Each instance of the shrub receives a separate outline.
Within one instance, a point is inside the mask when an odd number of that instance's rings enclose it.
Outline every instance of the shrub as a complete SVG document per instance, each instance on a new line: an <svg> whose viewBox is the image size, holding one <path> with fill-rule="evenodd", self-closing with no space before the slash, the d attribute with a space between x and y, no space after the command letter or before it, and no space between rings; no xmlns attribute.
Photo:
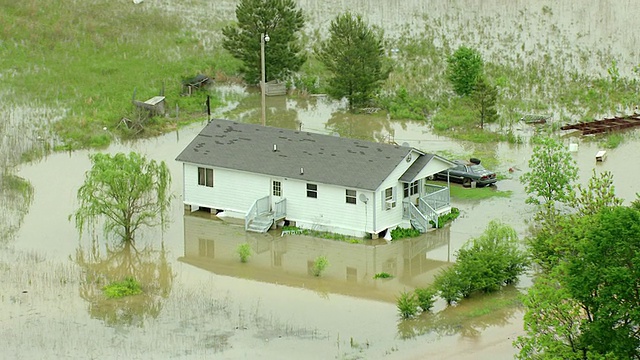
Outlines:
<svg viewBox="0 0 640 360"><path fill-rule="evenodd" d="M415 294L417 301L418 306L422 309L423 312L428 312L432 308L435 301L435 296L437 292L434 288L415 288Z"/></svg>
<svg viewBox="0 0 640 360"><path fill-rule="evenodd" d="M446 224L456 219L460 214L460 212L458 208L453 207L450 213L446 214L443 215L438 218L438 228L441 228ZM435 227L435 223L432 221L430 221L430 224Z"/></svg>
<svg viewBox="0 0 640 360"><path fill-rule="evenodd" d="M385 272L382 272L380 273L375 274L373 278L376 279L383 278L381 279L390 278L393 276Z"/></svg>
<svg viewBox="0 0 640 360"><path fill-rule="evenodd" d="M249 244L248 243L244 243L237 246L237 252L239 256L242 263L246 263L251 255L251 248Z"/></svg>
<svg viewBox="0 0 640 360"><path fill-rule="evenodd" d="M397 299L397 307L400 315L402 319L408 319L413 317L417 314L419 305L414 293L406 292L402 292Z"/></svg>
<svg viewBox="0 0 640 360"><path fill-rule="evenodd" d="M405 238L416 237L421 235L421 233L419 230L412 228L405 228L397 227L391 231L391 235L393 239L400 239Z"/></svg>
<svg viewBox="0 0 640 360"><path fill-rule="evenodd" d="M457 261L453 266L442 272L436 277L434 285L440 295L449 304L469 295L475 291L490 292L498 290L504 285L515 282L520 274L524 272L528 265L528 259L525 253L519 249L517 235L514 229L495 220L489 224L485 231L479 238L470 240L466 245L457 252Z"/></svg>
<svg viewBox="0 0 640 360"><path fill-rule="evenodd" d="M103 290L105 294L108 298L113 298L115 299L133 295L142 294L142 289L140 283L132 277L128 277L121 281L116 281L109 284L104 287Z"/></svg>
<svg viewBox="0 0 640 360"><path fill-rule="evenodd" d="M314 264L312 270L313 275L317 277L320 276L323 271L329 266L329 262L325 256L319 256L315 259Z"/></svg>

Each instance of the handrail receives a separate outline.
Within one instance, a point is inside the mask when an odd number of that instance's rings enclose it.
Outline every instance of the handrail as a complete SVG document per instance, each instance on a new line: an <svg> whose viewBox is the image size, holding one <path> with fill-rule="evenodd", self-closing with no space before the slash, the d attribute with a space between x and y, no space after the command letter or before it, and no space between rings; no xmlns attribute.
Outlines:
<svg viewBox="0 0 640 360"><path fill-rule="evenodd" d="M438 215L436 210L432 207L422 198L420 198L419 201L419 206L418 210L427 217L434 222L436 228L438 228Z"/></svg>
<svg viewBox="0 0 640 360"><path fill-rule="evenodd" d="M277 219L281 218L286 216L286 199L281 199L283 200L277 201L275 202L274 207L274 217Z"/></svg>
<svg viewBox="0 0 640 360"><path fill-rule="evenodd" d="M256 200L252 205L247 212L245 216L245 231L247 231L250 223L252 221L260 214L269 211L269 195L264 197ZM266 203L266 208L264 207Z"/></svg>
<svg viewBox="0 0 640 360"><path fill-rule="evenodd" d="M409 202L408 204L409 206L410 220L414 219L419 222L421 226L425 229L425 232L427 230L429 226L429 222L427 218L424 215L414 204Z"/></svg>

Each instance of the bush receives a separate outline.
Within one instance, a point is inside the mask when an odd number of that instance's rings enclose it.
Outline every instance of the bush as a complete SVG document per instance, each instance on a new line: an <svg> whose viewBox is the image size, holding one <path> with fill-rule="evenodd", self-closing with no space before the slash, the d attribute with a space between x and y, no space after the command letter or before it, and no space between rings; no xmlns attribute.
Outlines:
<svg viewBox="0 0 640 360"><path fill-rule="evenodd" d="M416 237L421 235L421 233L419 230L412 228L403 228L397 227L391 231L391 235L393 239L400 239L405 238Z"/></svg>
<svg viewBox="0 0 640 360"><path fill-rule="evenodd" d="M142 289L140 283L132 277L128 277L121 281L117 282L113 282L107 285L103 289L105 295L109 298L113 298L115 299L133 295L142 294Z"/></svg>
<svg viewBox="0 0 640 360"><path fill-rule="evenodd" d="M428 312L432 308L435 301L435 296L437 292L434 288L415 288L415 294L417 301L418 306L422 309L423 312Z"/></svg>
<svg viewBox="0 0 640 360"><path fill-rule="evenodd" d="M414 317L417 313L419 304L414 293L407 292L403 292L397 299L397 307L400 315L402 319L408 319Z"/></svg>
<svg viewBox="0 0 640 360"><path fill-rule="evenodd" d="M438 218L438 228L441 228L446 224L454 220L459 217L460 213L459 209L454 207L452 207L450 213L446 214L443 215ZM430 221L430 224L435 227L435 223L432 221Z"/></svg>
<svg viewBox="0 0 640 360"><path fill-rule="evenodd" d="M237 252L239 256L242 263L246 263L251 255L251 248L249 244L248 243L244 243L237 246Z"/></svg>
<svg viewBox="0 0 640 360"><path fill-rule="evenodd" d="M373 278L376 279L383 278L381 279L390 278L393 276L385 272L382 272L380 273L375 274Z"/></svg>
<svg viewBox="0 0 640 360"><path fill-rule="evenodd" d="M315 259L314 264L312 270L313 275L317 277L320 276L323 271L329 266L329 262L325 256L319 256Z"/></svg>
<svg viewBox="0 0 640 360"><path fill-rule="evenodd" d="M504 285L515 282L520 274L524 272L528 265L528 257L519 249L517 235L514 229L495 220L488 225L484 233L479 238L470 240L466 245L457 252L457 260L454 265L436 276L434 286L443 298L450 304L470 295L475 291L490 292L498 290Z"/></svg>

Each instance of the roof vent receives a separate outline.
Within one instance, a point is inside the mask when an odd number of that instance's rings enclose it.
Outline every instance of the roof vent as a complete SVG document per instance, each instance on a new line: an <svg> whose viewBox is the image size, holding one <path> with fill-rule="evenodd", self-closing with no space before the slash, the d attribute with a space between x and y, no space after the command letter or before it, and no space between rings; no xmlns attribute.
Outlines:
<svg viewBox="0 0 640 360"><path fill-rule="evenodd" d="M277 145L275 144L273 144L273 151L276 152L277 150Z"/></svg>
<svg viewBox="0 0 640 360"><path fill-rule="evenodd" d="M300 170L300 175L303 175L304 173L304 168L301 167Z"/></svg>

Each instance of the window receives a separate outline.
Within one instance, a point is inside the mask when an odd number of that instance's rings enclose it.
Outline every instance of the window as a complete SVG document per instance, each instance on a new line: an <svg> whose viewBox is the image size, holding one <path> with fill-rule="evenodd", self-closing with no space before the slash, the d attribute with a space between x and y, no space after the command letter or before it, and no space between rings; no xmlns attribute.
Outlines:
<svg viewBox="0 0 640 360"><path fill-rule="evenodd" d="M317 198L317 184L307 184L306 187L307 193L307 197L313 198Z"/></svg>
<svg viewBox="0 0 640 360"><path fill-rule="evenodd" d="M198 185L206 186L209 187L213 187L213 169L198 167Z"/></svg>
<svg viewBox="0 0 640 360"><path fill-rule="evenodd" d="M279 181L273 181L272 184L273 188L272 192L273 196L275 196L280 197L282 194L282 189L281 182Z"/></svg>
<svg viewBox="0 0 640 360"><path fill-rule="evenodd" d="M389 210L393 208L395 208L396 204L395 199L395 192L393 187L388 187L390 188L385 189L383 195L383 201L384 199L383 208L385 210Z"/></svg>
<svg viewBox="0 0 640 360"><path fill-rule="evenodd" d="M418 181L415 181L411 183L405 183L403 184L404 188L404 197L406 198L412 195L414 195L418 193Z"/></svg>
<svg viewBox="0 0 640 360"><path fill-rule="evenodd" d="M346 203L352 204L356 204L356 190L351 190L347 189L346 192Z"/></svg>

